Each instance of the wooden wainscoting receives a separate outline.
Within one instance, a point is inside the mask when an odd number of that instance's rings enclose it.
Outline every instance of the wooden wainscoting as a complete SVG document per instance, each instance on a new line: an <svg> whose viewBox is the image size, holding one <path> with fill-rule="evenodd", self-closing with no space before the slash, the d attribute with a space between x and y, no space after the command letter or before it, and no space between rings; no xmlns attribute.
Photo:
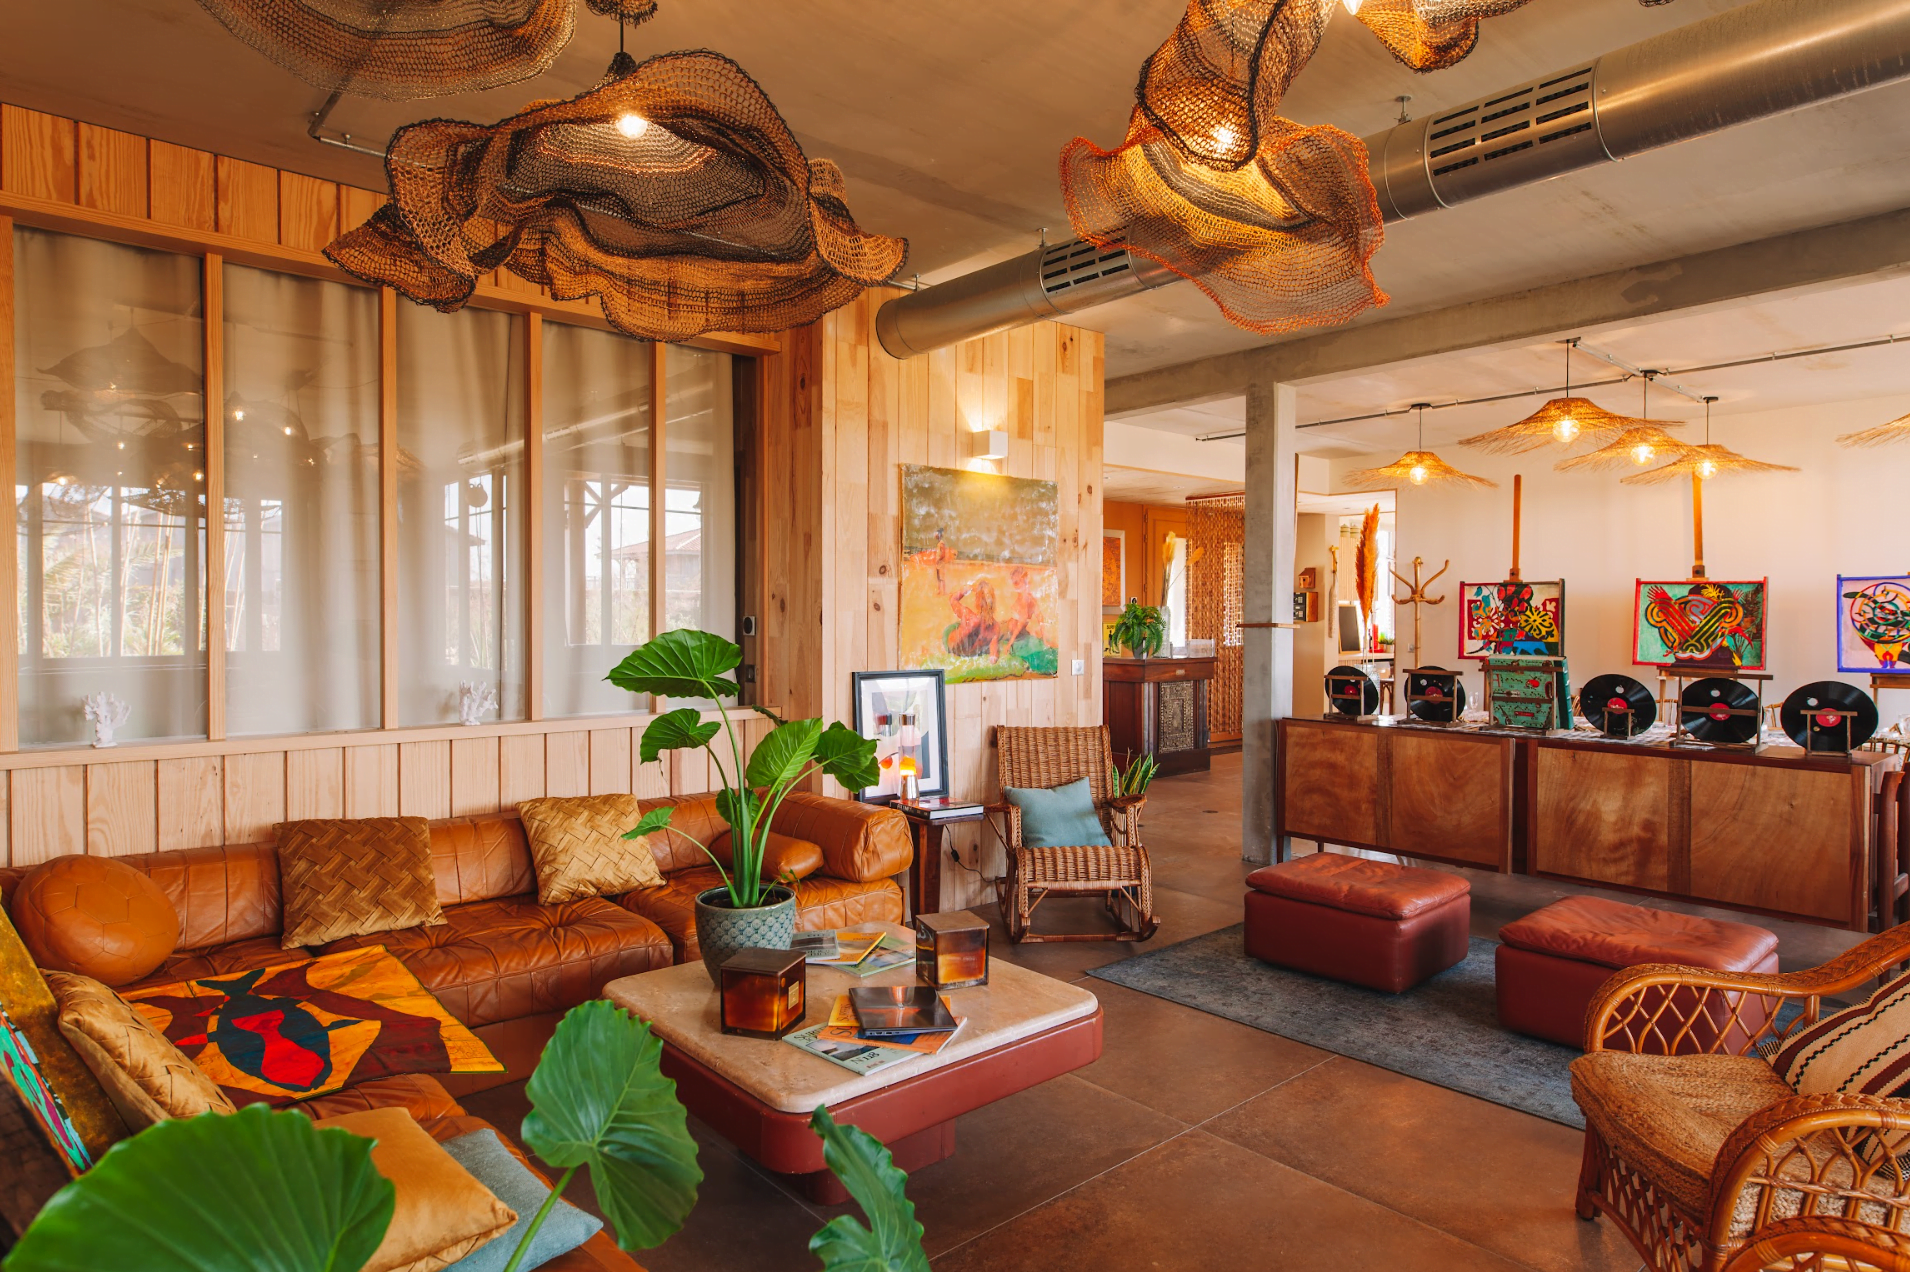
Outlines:
<svg viewBox="0 0 1910 1272"><path fill-rule="evenodd" d="M277 822L298 818L409 815L436 818L493 813L538 796L630 792L645 796L700 794L717 785L705 754L672 753L649 765L639 762L638 746L648 715L569 720L79 750L37 751L0 756L0 862L24 866L63 854L117 855L266 840ZM751 711L731 713L747 755L768 731L769 723Z"/></svg>

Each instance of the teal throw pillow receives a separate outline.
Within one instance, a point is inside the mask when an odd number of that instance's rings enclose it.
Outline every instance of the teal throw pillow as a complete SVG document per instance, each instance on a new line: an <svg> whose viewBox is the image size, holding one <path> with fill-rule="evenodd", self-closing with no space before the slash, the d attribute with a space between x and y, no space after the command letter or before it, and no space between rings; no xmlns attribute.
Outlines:
<svg viewBox="0 0 1910 1272"><path fill-rule="evenodd" d="M444 1272L502 1272L550 1190L506 1148L495 1130L487 1128L448 1140L441 1145L460 1165L520 1216L514 1226L447 1268ZM602 1227L602 1221L559 1198L539 1230L518 1272L528 1272L582 1245Z"/></svg>
<svg viewBox="0 0 1910 1272"><path fill-rule="evenodd" d="M1090 779L1084 778L1052 789L1030 788L1004 788L1004 797L1022 810L1022 846L1030 847L1107 846L1111 844L1094 806Z"/></svg>

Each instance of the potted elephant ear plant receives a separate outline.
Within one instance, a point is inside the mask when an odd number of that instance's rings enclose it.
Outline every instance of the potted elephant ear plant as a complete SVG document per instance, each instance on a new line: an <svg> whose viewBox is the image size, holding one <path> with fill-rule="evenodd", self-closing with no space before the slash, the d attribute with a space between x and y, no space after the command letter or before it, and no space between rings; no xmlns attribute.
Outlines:
<svg viewBox="0 0 1910 1272"><path fill-rule="evenodd" d="M1165 642L1165 623L1159 607L1141 605L1136 598L1131 598L1110 632L1111 641L1116 647L1126 649L1131 657L1144 658L1160 652Z"/></svg>
<svg viewBox="0 0 1910 1272"><path fill-rule="evenodd" d="M763 875L771 824L786 796L815 773L824 773L852 791L875 785L879 779L874 743L842 724L815 719L785 721L767 708L751 707L776 725L745 759L741 738L729 715L707 721L696 707L681 707L658 715L645 730L640 743L641 762L651 763L668 750L705 749L723 786L717 797L718 810L730 828L729 865L707 845L669 826L672 808L651 809L625 838L667 831L694 842L716 865L723 884L699 894L694 905L704 966L715 984L723 961L742 947L789 948L795 928L795 890ZM721 701L739 697L739 687L730 675L742 660L739 646L704 630L667 631L631 652L605 679L632 693Z"/></svg>

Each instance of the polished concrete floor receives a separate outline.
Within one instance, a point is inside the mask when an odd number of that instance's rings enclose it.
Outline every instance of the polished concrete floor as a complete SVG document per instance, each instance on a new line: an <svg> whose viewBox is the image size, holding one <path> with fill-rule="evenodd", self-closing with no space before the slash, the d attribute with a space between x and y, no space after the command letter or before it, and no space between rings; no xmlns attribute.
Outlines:
<svg viewBox="0 0 1910 1272"><path fill-rule="evenodd" d="M1582 1140L1575 1130L1098 980L1086 981L1105 1007L1105 1051L1097 1063L959 1119L956 1156L914 1173L908 1186L936 1269L1131 1272L1290 1268L1632 1271L1641 1263L1608 1223L1579 1221L1570 1209ZM1246 867L1239 859L1240 756L1217 756L1214 772L1157 781L1145 813L1162 929L1142 947L1108 943L1012 946L997 932L993 954L1072 982L1094 967L1236 923ZM706 1180L686 1229L638 1260L654 1272L784 1272L814 1266L806 1241L836 1210L792 1195L695 1121ZM1565 893L1545 881L1467 873L1475 885L1474 928L1483 935ZM1785 967L1814 965L1857 940L1852 934L1774 922ZM525 1111L521 1083L466 1100L472 1111L514 1129ZM1095 921L1094 903L1075 903L1074 923Z"/></svg>

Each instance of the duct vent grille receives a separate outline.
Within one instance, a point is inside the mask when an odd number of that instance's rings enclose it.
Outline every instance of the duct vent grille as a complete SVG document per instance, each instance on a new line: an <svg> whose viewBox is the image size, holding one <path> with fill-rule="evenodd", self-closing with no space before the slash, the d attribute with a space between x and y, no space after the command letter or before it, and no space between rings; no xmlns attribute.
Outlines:
<svg viewBox="0 0 1910 1272"><path fill-rule="evenodd" d="M1508 161L1546 163L1535 155L1556 141L1593 131L1593 67L1586 66L1575 71L1534 82L1484 102L1472 104L1431 120L1427 132L1427 162L1436 190L1443 179L1466 173L1462 181L1487 180L1490 166Z"/></svg>
<svg viewBox="0 0 1910 1272"><path fill-rule="evenodd" d="M1069 293L1101 280L1123 275L1133 271L1133 261L1124 247L1100 248L1082 241L1074 241L1050 247L1044 253L1041 261L1040 282L1044 293L1058 303Z"/></svg>

